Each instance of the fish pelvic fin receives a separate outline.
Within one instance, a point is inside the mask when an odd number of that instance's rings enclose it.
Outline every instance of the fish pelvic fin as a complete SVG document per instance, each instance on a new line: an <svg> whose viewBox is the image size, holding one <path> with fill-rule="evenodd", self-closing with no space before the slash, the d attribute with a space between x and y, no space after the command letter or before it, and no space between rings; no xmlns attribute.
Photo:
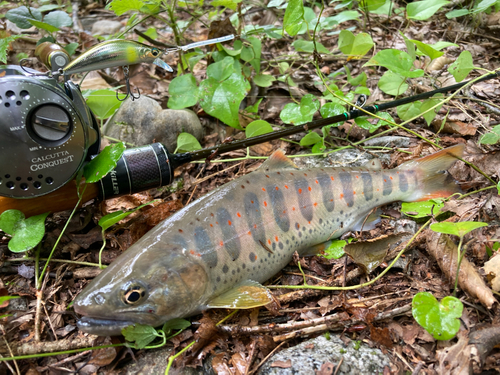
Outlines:
<svg viewBox="0 0 500 375"><path fill-rule="evenodd" d="M462 157L465 146L464 144L458 144L422 158L410 161L402 164L396 169L402 171L415 170L419 178L420 187L411 195L407 201L423 201L436 198L448 197L453 194L461 191L457 183L446 171L457 159Z"/></svg>
<svg viewBox="0 0 500 375"><path fill-rule="evenodd" d="M208 302L206 308L219 308L242 309L248 309L266 305L273 301L270 291L259 283L251 280L247 280L238 284L230 290L216 297Z"/></svg>

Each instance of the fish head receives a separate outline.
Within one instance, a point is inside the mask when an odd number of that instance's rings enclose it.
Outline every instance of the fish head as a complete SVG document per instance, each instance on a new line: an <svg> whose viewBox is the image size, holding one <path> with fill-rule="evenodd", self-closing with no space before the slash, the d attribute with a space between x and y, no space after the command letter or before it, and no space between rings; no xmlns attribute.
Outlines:
<svg viewBox="0 0 500 375"><path fill-rule="evenodd" d="M146 49L145 49L144 53L146 58L151 60L152 61L158 58L162 58L161 57L164 53L165 52L155 47L151 47Z"/></svg>
<svg viewBox="0 0 500 375"><path fill-rule="evenodd" d="M123 328L137 323L158 326L171 319L188 316L198 312L203 304L203 300L209 279L203 265L190 257L186 257L180 249L172 248L166 249L158 243L145 249L140 245L140 241L118 258L86 287L75 299L74 308L77 313L83 315L78 325L81 330L88 333L106 336L120 335Z"/></svg>

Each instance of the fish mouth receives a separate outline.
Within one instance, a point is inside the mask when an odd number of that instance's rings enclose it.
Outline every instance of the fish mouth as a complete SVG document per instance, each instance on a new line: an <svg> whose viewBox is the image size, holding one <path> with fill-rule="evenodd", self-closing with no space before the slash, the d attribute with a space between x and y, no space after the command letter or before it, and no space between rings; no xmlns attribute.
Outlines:
<svg viewBox="0 0 500 375"><path fill-rule="evenodd" d="M83 316L77 321L77 325L78 329L84 332L95 335L102 336L118 336L122 335L122 329L128 326L136 324L137 322L126 320L103 319L99 318L94 318Z"/></svg>

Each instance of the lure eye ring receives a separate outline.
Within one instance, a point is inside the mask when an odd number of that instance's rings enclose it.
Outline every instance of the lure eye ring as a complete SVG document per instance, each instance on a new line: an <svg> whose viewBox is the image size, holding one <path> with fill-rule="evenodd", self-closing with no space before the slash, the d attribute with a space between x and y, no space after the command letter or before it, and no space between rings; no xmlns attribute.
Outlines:
<svg viewBox="0 0 500 375"><path fill-rule="evenodd" d="M132 285L127 288L127 289L123 291L122 298L123 303L127 305L135 305L143 301L146 297L146 289L141 285L139 285L135 284L137 285Z"/></svg>
<svg viewBox="0 0 500 375"><path fill-rule="evenodd" d="M152 48L151 51L151 55L152 53L153 57L156 57L160 55L160 50L157 48Z"/></svg>

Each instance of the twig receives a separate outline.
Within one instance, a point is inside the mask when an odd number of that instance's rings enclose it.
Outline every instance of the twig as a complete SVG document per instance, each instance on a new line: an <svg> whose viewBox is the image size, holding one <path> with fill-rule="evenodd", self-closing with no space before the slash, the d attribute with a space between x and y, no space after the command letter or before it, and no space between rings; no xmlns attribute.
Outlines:
<svg viewBox="0 0 500 375"><path fill-rule="evenodd" d="M75 349L79 349L93 346L95 339L98 337L94 335L87 335L89 336L77 337L73 337L69 339L62 340L51 342L31 342L23 344L13 348L14 354L19 355L17 356L35 354L56 352Z"/></svg>
<svg viewBox="0 0 500 375"><path fill-rule="evenodd" d="M256 373L261 366L275 353L280 347L286 343L286 341L284 341L281 343L275 348L259 363L252 371L248 373L248 375L252 375Z"/></svg>
<svg viewBox="0 0 500 375"><path fill-rule="evenodd" d="M19 375L21 374L16 360L14 360L14 365L16 369L16 372L14 372L14 371L11 366L8 366L12 373L17 373ZM13 354L11 348L9 344L4 335L3 338L10 355L12 358Z"/></svg>
<svg viewBox="0 0 500 375"><path fill-rule="evenodd" d="M337 375L343 362L344 358L344 356L342 356L333 375Z"/></svg>
<svg viewBox="0 0 500 375"><path fill-rule="evenodd" d="M77 354L73 356L69 357L66 358L58 362L42 367L37 368L38 371L41 372L49 370L49 368L56 367L54 366L59 366L66 363L71 362L84 356L92 352L93 351L89 350Z"/></svg>

